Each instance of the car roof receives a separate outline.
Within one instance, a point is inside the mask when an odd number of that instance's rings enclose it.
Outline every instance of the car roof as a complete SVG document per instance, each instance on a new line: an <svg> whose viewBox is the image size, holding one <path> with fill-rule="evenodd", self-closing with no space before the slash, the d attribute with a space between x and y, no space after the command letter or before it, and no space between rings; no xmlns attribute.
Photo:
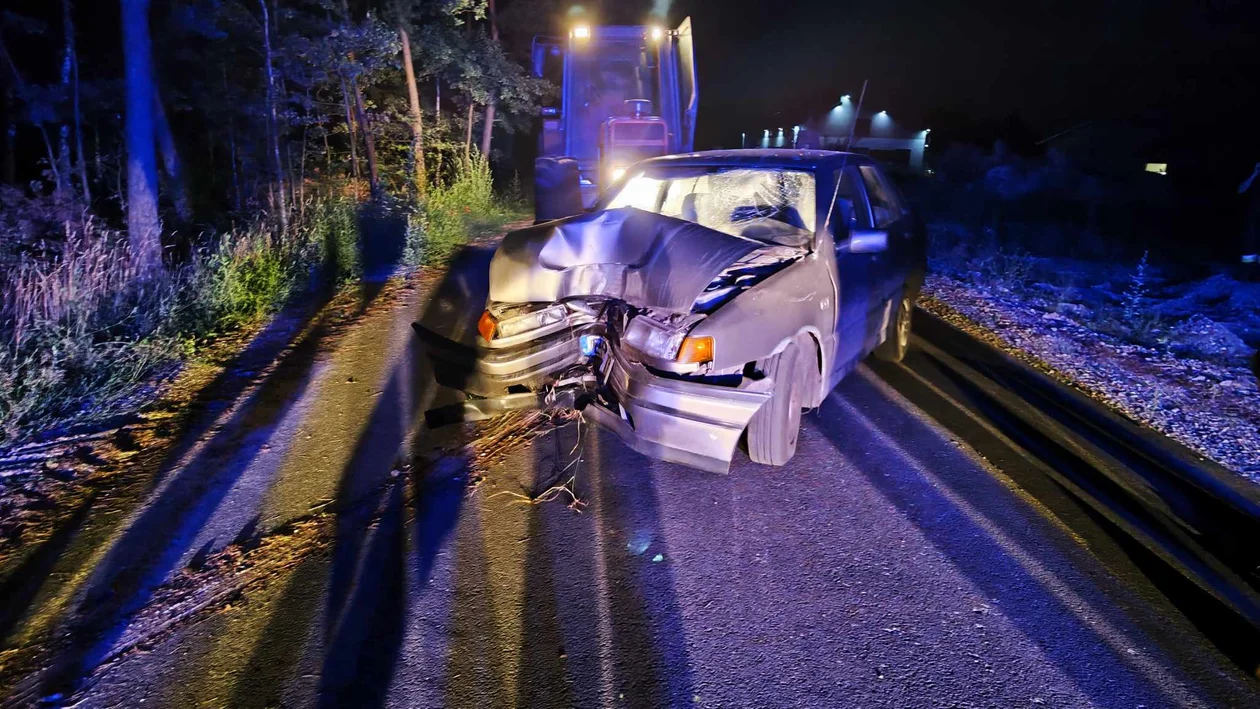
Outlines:
<svg viewBox="0 0 1260 709"><path fill-rule="evenodd" d="M873 160L868 156L854 153L820 150L772 149L728 149L678 154L649 159L640 163L641 167L671 165L686 166L753 166L760 167L816 170L820 168L837 169L841 163L856 165L873 165Z"/></svg>

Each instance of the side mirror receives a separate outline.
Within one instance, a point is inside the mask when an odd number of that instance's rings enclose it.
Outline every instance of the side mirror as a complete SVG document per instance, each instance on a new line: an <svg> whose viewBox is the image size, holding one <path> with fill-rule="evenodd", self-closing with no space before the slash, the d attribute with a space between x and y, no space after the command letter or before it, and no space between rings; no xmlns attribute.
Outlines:
<svg viewBox="0 0 1260 709"><path fill-rule="evenodd" d="M888 247L888 232L883 230L851 230L847 251L851 253L863 254L876 253L886 251Z"/></svg>

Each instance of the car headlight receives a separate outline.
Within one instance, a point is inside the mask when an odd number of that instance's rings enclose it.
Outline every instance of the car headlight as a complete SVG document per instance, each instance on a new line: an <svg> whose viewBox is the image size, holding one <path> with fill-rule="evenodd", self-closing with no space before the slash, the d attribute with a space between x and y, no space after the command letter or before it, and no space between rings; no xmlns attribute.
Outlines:
<svg viewBox="0 0 1260 709"><path fill-rule="evenodd" d="M639 352L664 360L674 360L686 335L686 330L672 328L643 316L632 318L624 335L624 342Z"/></svg>
<svg viewBox="0 0 1260 709"><path fill-rule="evenodd" d="M564 305L556 304L541 309L532 311L495 321L492 332L495 338L508 338L558 323L564 322L568 316L568 312ZM493 319L493 314L487 311L486 315ZM482 331L483 338L486 333Z"/></svg>
<svg viewBox="0 0 1260 709"><path fill-rule="evenodd" d="M623 338L626 344L640 352L660 360L675 361L684 364L702 364L713 360L714 352L714 339L710 337L689 337L687 328L674 328L641 316L632 319Z"/></svg>

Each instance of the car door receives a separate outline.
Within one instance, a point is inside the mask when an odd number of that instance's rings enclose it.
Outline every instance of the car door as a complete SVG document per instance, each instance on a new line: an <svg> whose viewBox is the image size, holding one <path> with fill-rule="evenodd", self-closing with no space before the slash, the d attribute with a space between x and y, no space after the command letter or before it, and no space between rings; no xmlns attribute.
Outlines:
<svg viewBox="0 0 1260 709"><path fill-rule="evenodd" d="M879 258L878 293L880 304L897 297L901 287L905 282L914 230L914 225L908 207L884 172L874 165L869 164L858 167L869 202L873 228L888 232L888 249Z"/></svg>
<svg viewBox="0 0 1260 709"><path fill-rule="evenodd" d="M831 381L833 385L857 364L878 337L878 332L872 332L873 320L880 312L881 304L879 296L884 278L881 261L882 253L854 253L849 250L850 233L855 230L867 230L872 228L872 213L863 185L863 178L856 167L849 166L838 176L839 182L830 226L835 245L836 257L838 303L836 328L837 344L831 374Z"/></svg>

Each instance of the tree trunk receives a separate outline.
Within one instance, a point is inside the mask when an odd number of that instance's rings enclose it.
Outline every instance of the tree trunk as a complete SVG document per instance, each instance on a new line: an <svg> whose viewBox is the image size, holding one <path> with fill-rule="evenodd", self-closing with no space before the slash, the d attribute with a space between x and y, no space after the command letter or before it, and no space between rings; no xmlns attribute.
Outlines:
<svg viewBox="0 0 1260 709"><path fill-rule="evenodd" d="M496 111L496 102L494 97L492 96L486 106L480 148L481 154L488 159L490 152L492 134ZM487 6L491 37L494 44L499 44L499 36L495 0L488 0Z"/></svg>
<svg viewBox="0 0 1260 709"><path fill-rule="evenodd" d="M483 126L480 146L480 150L483 156L489 156L493 125L495 120L496 108L496 103L492 100L485 108L484 122Z"/></svg>
<svg viewBox="0 0 1260 709"><path fill-rule="evenodd" d="M365 104L360 88L357 82L357 77L351 77L351 85L353 89L359 124L362 128L364 139L366 158L368 163L369 185L371 195L375 198L379 191L379 177L377 159L373 134L368 123Z"/></svg>
<svg viewBox="0 0 1260 709"><path fill-rule="evenodd" d="M325 159L325 170L330 176L332 172L332 164L331 149L328 138L329 133L325 127L321 126L321 130L324 147Z"/></svg>
<svg viewBox="0 0 1260 709"><path fill-rule="evenodd" d="M361 174L357 150L357 123L354 117L349 92L345 78L341 76L341 85L345 110L346 122L350 138L350 147L352 166L352 172L353 176L356 181L361 178Z"/></svg>
<svg viewBox="0 0 1260 709"><path fill-rule="evenodd" d="M122 0L122 18L125 76L126 81L125 126L127 153L127 212L128 234L133 261L144 279L161 269L161 239L158 206L156 153L154 141L153 98L154 85L148 16L149 0Z"/></svg>
<svg viewBox="0 0 1260 709"><path fill-rule="evenodd" d="M288 232L288 209L284 179L284 172L279 145L278 126L276 103L270 21L270 15L266 0L259 0L262 13L266 79L266 97L268 108L268 120L270 136L270 150L274 160L275 178L279 183L277 191L279 195L278 209L282 232Z"/></svg>
<svg viewBox="0 0 1260 709"><path fill-rule="evenodd" d="M85 203L91 204L91 196L83 144L79 68L70 0L63 0L63 12L66 48L70 60L72 73L72 94L76 160L76 165L81 185L82 193Z"/></svg>
<svg viewBox="0 0 1260 709"><path fill-rule="evenodd" d="M99 183L103 182L104 178L104 169L101 149L100 126L94 123L92 127L94 150L94 173L95 180Z"/></svg>
<svg viewBox="0 0 1260 709"><path fill-rule="evenodd" d="M302 138L302 145L299 166L297 197L300 221L304 221L305 215L305 166L307 154L307 147L309 123L303 127Z"/></svg>
<svg viewBox="0 0 1260 709"><path fill-rule="evenodd" d="M166 175L177 213L180 219L186 222L191 221L192 217L190 202L176 146L170 126L167 119L159 91L155 88L153 92L153 111L155 135L159 149L163 171Z"/></svg>
<svg viewBox="0 0 1260 709"><path fill-rule="evenodd" d="M233 120L229 117L228 124L228 131L232 177L233 198L234 209L238 214L241 210L242 200L238 169L238 163L236 139Z"/></svg>
<svg viewBox="0 0 1260 709"><path fill-rule="evenodd" d="M473 126L474 110L474 104L470 101L467 114L466 133L464 156L465 166L471 161L471 153Z"/></svg>
<svg viewBox="0 0 1260 709"><path fill-rule="evenodd" d="M71 173L70 127L68 123L63 122L58 126L57 176L56 193L59 198L66 199L71 196L72 190L70 177ZM68 0L63 0L63 8L64 42L60 73L60 78L63 92L69 93L71 89L72 67L71 51L72 41L72 30L69 25Z"/></svg>
<svg viewBox="0 0 1260 709"><path fill-rule="evenodd" d="M415 74L412 59L409 37L404 26L400 24L398 30L402 46L405 75L408 91L413 136L412 153L414 172L413 176L415 192L420 198L426 194L427 179L425 168L423 137L423 120Z"/></svg>
<svg viewBox="0 0 1260 709"><path fill-rule="evenodd" d="M6 98L5 154L4 160L3 175L4 182L11 185L16 182L16 142L17 128L13 109L15 98L12 92L9 92Z"/></svg>

